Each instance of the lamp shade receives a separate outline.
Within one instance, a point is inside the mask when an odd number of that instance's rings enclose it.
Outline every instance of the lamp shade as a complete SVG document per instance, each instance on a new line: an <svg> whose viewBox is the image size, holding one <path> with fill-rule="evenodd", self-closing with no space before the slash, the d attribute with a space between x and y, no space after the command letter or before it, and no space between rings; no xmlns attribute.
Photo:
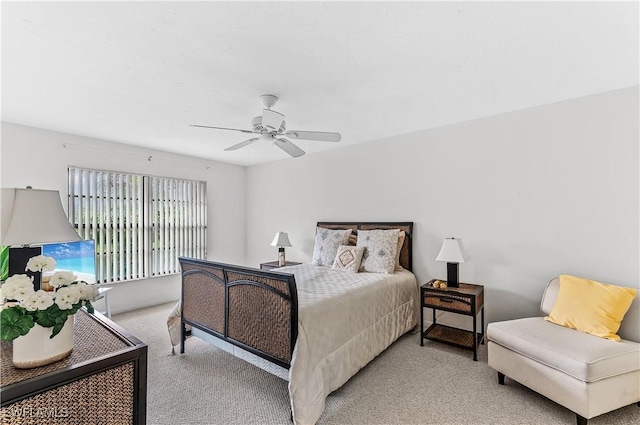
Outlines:
<svg viewBox="0 0 640 425"><path fill-rule="evenodd" d="M14 202L16 188L0 188L0 243L2 240L2 236L6 233L11 217L12 210Z"/></svg>
<svg viewBox="0 0 640 425"><path fill-rule="evenodd" d="M69 222L62 206L60 199L59 191L51 190L40 190L29 188L25 189L16 189L11 216L6 232L0 240L1 245L25 245L60 242L77 241L82 239Z"/></svg>
<svg viewBox="0 0 640 425"><path fill-rule="evenodd" d="M441 249L435 261L441 261L451 263L462 263L470 259L464 248L461 239L453 238L454 237L444 239Z"/></svg>
<svg viewBox="0 0 640 425"><path fill-rule="evenodd" d="M280 247L290 247L292 246L289 240L288 235L286 232L277 232L271 244L271 246Z"/></svg>

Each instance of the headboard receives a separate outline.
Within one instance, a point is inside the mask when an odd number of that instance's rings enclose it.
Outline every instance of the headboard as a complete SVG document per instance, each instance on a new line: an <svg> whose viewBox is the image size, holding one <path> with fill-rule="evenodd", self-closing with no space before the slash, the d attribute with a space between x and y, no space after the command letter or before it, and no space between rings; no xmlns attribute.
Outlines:
<svg viewBox="0 0 640 425"><path fill-rule="evenodd" d="M371 230L380 229L384 230L391 229L398 229L404 231L406 235L400 254L399 263L405 269L412 271L412 236L413 222L318 222L316 226L329 229L351 229L353 234L357 234L357 230Z"/></svg>

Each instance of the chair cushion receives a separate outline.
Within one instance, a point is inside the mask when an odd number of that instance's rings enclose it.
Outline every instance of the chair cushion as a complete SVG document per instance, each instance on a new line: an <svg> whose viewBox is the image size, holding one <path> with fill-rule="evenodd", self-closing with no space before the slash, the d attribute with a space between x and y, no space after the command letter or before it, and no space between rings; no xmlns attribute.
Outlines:
<svg viewBox="0 0 640 425"><path fill-rule="evenodd" d="M584 382L593 382L609 377L623 374L640 369L640 343L624 340L616 342L571 329L545 321L541 316L521 319L490 323L487 330L488 339L524 356L567 374Z"/></svg>

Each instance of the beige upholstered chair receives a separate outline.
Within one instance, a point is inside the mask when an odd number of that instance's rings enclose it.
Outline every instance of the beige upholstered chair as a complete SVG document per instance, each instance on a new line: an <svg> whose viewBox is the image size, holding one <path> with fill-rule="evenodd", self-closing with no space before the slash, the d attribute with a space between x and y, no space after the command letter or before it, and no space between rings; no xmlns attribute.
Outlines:
<svg viewBox="0 0 640 425"><path fill-rule="evenodd" d="M576 413L577 425L586 425L589 418L635 403L640 406L640 301L637 295L625 316L618 334L622 339L619 343L560 326L546 321L541 317L535 317L490 323L487 330L488 346L488 365L498 371L499 384L504 385L505 375ZM541 307L542 316L549 315L559 291L559 279L554 277L544 292Z"/></svg>

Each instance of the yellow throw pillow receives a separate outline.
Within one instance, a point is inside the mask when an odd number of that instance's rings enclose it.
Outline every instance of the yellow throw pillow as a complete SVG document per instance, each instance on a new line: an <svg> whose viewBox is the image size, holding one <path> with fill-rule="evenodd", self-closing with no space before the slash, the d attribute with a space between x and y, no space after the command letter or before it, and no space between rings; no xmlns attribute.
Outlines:
<svg viewBox="0 0 640 425"><path fill-rule="evenodd" d="M550 322L614 341L620 341L620 337L616 334L625 315L637 293L635 289L606 284L569 275L560 275L559 292L550 314L544 319Z"/></svg>

